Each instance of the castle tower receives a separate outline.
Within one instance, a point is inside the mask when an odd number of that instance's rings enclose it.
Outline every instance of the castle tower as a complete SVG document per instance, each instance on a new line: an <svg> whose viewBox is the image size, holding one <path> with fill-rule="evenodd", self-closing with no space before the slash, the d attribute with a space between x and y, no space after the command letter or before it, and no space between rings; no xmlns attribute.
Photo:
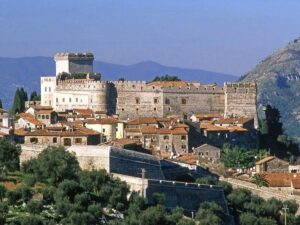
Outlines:
<svg viewBox="0 0 300 225"><path fill-rule="evenodd" d="M225 107L224 116L225 118L236 117L241 117L254 118L255 127L258 128L257 105L257 86L255 81L251 82L245 83L225 83L224 85L225 99Z"/></svg>
<svg viewBox="0 0 300 225"><path fill-rule="evenodd" d="M94 55L91 53L57 53L54 58L54 59L56 63L56 76L61 73L63 72L72 74L73 73L93 73L93 65Z"/></svg>

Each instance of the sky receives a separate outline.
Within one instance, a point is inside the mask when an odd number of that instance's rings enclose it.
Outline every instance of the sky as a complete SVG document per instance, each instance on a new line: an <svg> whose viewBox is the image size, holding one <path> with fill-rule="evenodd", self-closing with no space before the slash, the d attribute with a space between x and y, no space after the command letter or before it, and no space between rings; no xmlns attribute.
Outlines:
<svg viewBox="0 0 300 225"><path fill-rule="evenodd" d="M94 53L96 60L127 65L149 60L170 66L202 69L236 75L243 75L265 57L286 44L300 35L300 0L152 0L0 0L0 57L52 56L57 52L90 52Z"/></svg>

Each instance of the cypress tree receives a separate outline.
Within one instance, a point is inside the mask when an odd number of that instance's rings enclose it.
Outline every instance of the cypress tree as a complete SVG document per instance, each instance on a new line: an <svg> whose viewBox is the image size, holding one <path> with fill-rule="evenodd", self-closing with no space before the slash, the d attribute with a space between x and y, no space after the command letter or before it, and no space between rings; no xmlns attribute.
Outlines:
<svg viewBox="0 0 300 225"><path fill-rule="evenodd" d="M0 98L0 108L3 108L2 100Z"/></svg>
<svg viewBox="0 0 300 225"><path fill-rule="evenodd" d="M23 110L22 103L22 94L19 88L18 87L15 93L13 104L11 109L11 113L14 114L19 113L23 111L22 108Z"/></svg>
<svg viewBox="0 0 300 225"><path fill-rule="evenodd" d="M33 91L30 96L30 101L39 101L40 100L40 96L38 95L36 91Z"/></svg>

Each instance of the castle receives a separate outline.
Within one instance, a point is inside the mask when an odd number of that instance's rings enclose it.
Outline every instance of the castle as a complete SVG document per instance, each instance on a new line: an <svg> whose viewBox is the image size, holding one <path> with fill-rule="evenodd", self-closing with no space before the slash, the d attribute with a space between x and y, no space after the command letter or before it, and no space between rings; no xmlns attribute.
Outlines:
<svg viewBox="0 0 300 225"><path fill-rule="evenodd" d="M69 110L76 108L88 108L95 111L118 115L120 119L129 119L137 117L163 117L176 114L186 119L195 113L219 113L224 115L224 117L241 117L254 118L257 122L257 111L256 104L257 88L255 82L243 83L225 83L223 87L218 86L215 84L203 85L198 82L187 82L159 81L146 83L146 81L102 81L100 74L93 73L93 64L94 56L90 53L58 53L55 55L56 67L56 76L48 77L41 77L41 106L52 106L54 110L59 112Z"/></svg>

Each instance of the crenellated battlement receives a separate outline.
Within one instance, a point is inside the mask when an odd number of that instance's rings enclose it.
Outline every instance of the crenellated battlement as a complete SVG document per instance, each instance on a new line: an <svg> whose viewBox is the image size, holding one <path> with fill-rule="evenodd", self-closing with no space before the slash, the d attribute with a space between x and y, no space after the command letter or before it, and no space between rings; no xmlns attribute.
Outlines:
<svg viewBox="0 0 300 225"><path fill-rule="evenodd" d="M108 88L107 87L108 82L90 79L69 79L67 80L58 80L57 83L56 90L60 91L61 90L71 90L90 91L104 91Z"/></svg>

